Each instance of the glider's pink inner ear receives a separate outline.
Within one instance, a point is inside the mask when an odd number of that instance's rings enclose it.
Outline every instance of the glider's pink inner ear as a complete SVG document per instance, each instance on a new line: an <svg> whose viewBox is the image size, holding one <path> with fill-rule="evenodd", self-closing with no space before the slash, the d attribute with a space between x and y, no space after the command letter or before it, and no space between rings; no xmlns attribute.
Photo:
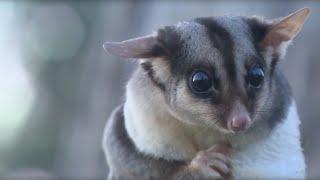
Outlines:
<svg viewBox="0 0 320 180"><path fill-rule="evenodd" d="M150 36L147 36L131 39L125 41L119 42L106 42L103 44L103 48L108 52L116 56L122 57L125 58L146 58L155 57L160 55L165 52L162 46L158 41L157 37L153 35L148 35Z"/></svg>
<svg viewBox="0 0 320 180"><path fill-rule="evenodd" d="M264 39L261 44L262 47L273 46L278 46L283 42L291 40L299 33L304 23L308 17L310 13L310 9L308 8L304 8L302 9L297 11L287 16L273 24L271 28Z"/></svg>

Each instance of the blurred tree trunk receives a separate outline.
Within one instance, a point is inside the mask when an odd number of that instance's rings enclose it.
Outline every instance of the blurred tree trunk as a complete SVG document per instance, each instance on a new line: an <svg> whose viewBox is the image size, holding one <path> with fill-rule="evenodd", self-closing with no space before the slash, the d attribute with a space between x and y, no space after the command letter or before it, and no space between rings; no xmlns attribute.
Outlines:
<svg viewBox="0 0 320 180"><path fill-rule="evenodd" d="M124 91L124 86L131 66L126 66L124 61L109 57L103 52L102 43L106 40L120 40L136 34L139 21L137 14L143 7L141 3L127 2L113 2L103 3L99 1L92 2L68 2L63 4L77 11L86 28L84 41L79 50L72 58L59 60L52 59L44 60L25 51L26 60L36 64L26 66L29 70L37 90L37 94L34 105L20 138L7 159L12 169L28 167L44 169L53 172L61 177L101 178L106 175L107 169L101 147L102 133L105 123L112 109L119 103ZM25 4L25 7L21 8L24 24L28 24L28 16L34 9L33 4ZM114 81L118 83L109 84Z"/></svg>

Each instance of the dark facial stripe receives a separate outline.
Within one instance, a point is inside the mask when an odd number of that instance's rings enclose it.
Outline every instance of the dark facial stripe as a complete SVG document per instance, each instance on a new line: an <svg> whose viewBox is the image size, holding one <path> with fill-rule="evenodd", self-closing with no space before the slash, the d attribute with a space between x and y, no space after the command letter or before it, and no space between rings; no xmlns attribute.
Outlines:
<svg viewBox="0 0 320 180"><path fill-rule="evenodd" d="M149 77L154 84L156 86L162 90L163 91L165 91L165 85L163 83L159 82L159 81L154 75L154 71L152 67L152 64L149 62L145 62L141 64L142 68L146 71Z"/></svg>
<svg viewBox="0 0 320 180"><path fill-rule="evenodd" d="M277 54L273 54L272 59L270 65L270 78L271 80L274 73L275 69L279 59L279 55Z"/></svg>
<svg viewBox="0 0 320 180"><path fill-rule="evenodd" d="M175 56L176 53L180 51L182 44L180 36L176 31L173 26L167 26L163 28L158 30L157 35L158 33L158 40L164 49L165 49L166 55L170 57Z"/></svg>
<svg viewBox="0 0 320 180"><path fill-rule="evenodd" d="M260 42L262 42L270 28L270 25L267 24L256 18L245 18L244 20L246 21L251 31L251 36L253 40L253 44L255 45L256 52L262 57L260 53L264 50L259 46ZM273 54L272 57L272 61L270 62L263 62L266 63L269 65L270 65L270 77L271 79L274 73L274 70L276 66L279 59L279 55L277 54Z"/></svg>
<svg viewBox="0 0 320 180"><path fill-rule="evenodd" d="M251 31L251 36L255 45L257 45L263 40L266 35L269 28L270 27L266 24L261 22L256 18L245 18L244 20L246 21Z"/></svg>
<svg viewBox="0 0 320 180"><path fill-rule="evenodd" d="M206 27L210 40L212 43L213 47L214 47L220 51L224 59L224 65L228 75L231 82L235 82L236 76L236 69L234 59L233 48L234 50L234 43L228 31L224 28L219 25L214 19L210 18L199 18L195 19L195 21L202 25Z"/></svg>

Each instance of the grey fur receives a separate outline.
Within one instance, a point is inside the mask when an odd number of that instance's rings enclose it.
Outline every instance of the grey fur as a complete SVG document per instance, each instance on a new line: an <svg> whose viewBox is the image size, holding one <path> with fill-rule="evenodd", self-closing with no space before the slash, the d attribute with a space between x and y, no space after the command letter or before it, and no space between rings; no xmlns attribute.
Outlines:
<svg viewBox="0 0 320 180"><path fill-rule="evenodd" d="M148 58L141 60L143 66L139 66L129 82L126 90L142 96L139 103L146 102L149 109L159 108L161 112L169 115L190 126L197 126L204 131L211 130L217 134L216 140L228 140L235 150L248 148L252 142L260 141L267 138L274 128L285 118L288 108L292 101L292 94L288 82L276 66L278 60L282 51L275 51L276 53L264 53L268 49L261 48L258 44L267 33L271 25L257 18L237 17L212 17L210 18L199 18L193 21L183 22L173 26L168 26L159 30L157 38L157 50L154 56L148 52ZM113 113L107 123L103 144L107 162L110 169L109 179L165 179L176 178L203 179L203 176L188 171L188 164L190 159L182 158L160 157L140 151L128 134L125 124L123 108L121 104ZM235 102L241 102L248 110L253 123L248 131L238 134L233 134L227 131L225 120L229 110ZM191 92L188 86L189 75L196 69L202 69L210 73L215 78L219 86L212 88L206 96L199 96ZM246 80L247 69L253 64L258 64L264 69L265 77L262 87L258 90L248 87ZM198 145L200 149L208 148L207 145L203 146ZM168 149L173 148L168 144Z"/></svg>
<svg viewBox="0 0 320 180"><path fill-rule="evenodd" d="M108 164L110 168L110 174L108 175L109 179L153 179L166 178L180 166L184 163L183 162L173 161L168 161L161 159L155 159L152 157L139 153L132 142L127 133L124 126L123 105L119 105L113 112L108 121L104 137L103 145Z"/></svg>

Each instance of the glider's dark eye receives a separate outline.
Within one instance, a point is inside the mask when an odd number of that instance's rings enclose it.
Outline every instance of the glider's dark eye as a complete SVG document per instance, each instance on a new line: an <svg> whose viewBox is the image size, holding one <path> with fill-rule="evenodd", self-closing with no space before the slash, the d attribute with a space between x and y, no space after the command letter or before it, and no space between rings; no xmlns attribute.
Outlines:
<svg viewBox="0 0 320 180"><path fill-rule="evenodd" d="M262 69L259 65L254 65L249 69L247 77L247 82L248 80L249 85L255 88L260 88L263 82L264 77L264 73Z"/></svg>
<svg viewBox="0 0 320 180"><path fill-rule="evenodd" d="M199 93L203 93L208 91L212 85L212 81L210 77L206 72L202 71L197 71L193 73L190 79L190 88L194 91Z"/></svg>

